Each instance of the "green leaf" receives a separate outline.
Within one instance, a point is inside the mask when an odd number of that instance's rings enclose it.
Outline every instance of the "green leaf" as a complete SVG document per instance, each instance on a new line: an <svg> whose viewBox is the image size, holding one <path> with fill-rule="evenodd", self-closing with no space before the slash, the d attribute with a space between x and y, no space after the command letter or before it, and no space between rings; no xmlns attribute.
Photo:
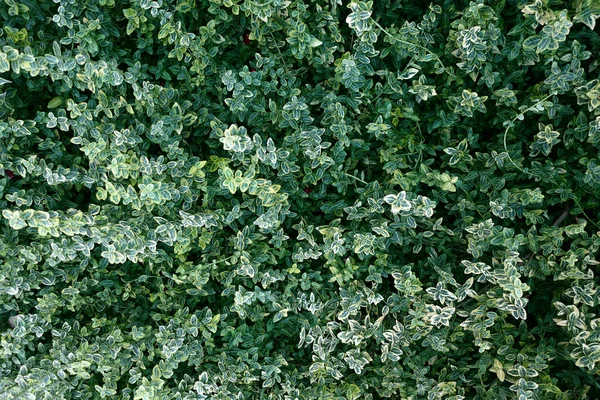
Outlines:
<svg viewBox="0 0 600 400"><path fill-rule="evenodd" d="M63 101L62 97L57 97L59 96L55 97L48 103L48 108L51 109L59 107L61 104L62 106Z"/></svg>

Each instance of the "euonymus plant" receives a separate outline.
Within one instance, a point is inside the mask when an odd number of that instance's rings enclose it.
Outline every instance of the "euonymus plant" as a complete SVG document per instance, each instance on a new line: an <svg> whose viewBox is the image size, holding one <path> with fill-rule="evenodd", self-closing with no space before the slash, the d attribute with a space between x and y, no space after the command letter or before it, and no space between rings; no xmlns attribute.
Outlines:
<svg viewBox="0 0 600 400"><path fill-rule="evenodd" d="M590 399L600 397L600 193L600 30L598 0L476 0L472 1L348 0L0 0L0 320L0 398L5 399L453 399Z"/></svg>

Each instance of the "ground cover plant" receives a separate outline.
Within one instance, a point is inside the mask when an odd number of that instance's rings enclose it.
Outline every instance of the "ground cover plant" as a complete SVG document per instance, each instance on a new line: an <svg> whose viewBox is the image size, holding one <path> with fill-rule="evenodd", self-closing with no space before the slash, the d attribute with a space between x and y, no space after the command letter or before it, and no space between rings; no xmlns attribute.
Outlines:
<svg viewBox="0 0 600 400"><path fill-rule="evenodd" d="M594 0L385 1L305 0L4 0L0 1L0 397L4 399L573 399L600 398L600 270L597 254L600 244L600 70L599 3Z"/></svg>

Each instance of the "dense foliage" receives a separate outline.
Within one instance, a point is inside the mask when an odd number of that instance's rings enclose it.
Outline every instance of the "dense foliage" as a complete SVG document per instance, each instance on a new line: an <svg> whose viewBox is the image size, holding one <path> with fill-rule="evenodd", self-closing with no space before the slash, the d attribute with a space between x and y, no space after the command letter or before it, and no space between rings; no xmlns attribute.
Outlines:
<svg viewBox="0 0 600 400"><path fill-rule="evenodd" d="M0 0L0 76L0 391L2 399L421 399L579 399L600 397L600 268L596 256L600 246L600 68L599 3L595 0L356 1L328 0Z"/></svg>

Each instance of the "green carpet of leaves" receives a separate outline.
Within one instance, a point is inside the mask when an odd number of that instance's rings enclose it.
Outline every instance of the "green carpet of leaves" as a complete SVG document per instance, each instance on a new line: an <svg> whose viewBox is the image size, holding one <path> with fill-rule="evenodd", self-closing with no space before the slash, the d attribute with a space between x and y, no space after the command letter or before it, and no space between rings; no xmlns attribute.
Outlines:
<svg viewBox="0 0 600 400"><path fill-rule="evenodd" d="M353 1L333 0L0 0L0 398L9 400L66 399L444 399L600 399L600 153L600 4L595 0Z"/></svg>

